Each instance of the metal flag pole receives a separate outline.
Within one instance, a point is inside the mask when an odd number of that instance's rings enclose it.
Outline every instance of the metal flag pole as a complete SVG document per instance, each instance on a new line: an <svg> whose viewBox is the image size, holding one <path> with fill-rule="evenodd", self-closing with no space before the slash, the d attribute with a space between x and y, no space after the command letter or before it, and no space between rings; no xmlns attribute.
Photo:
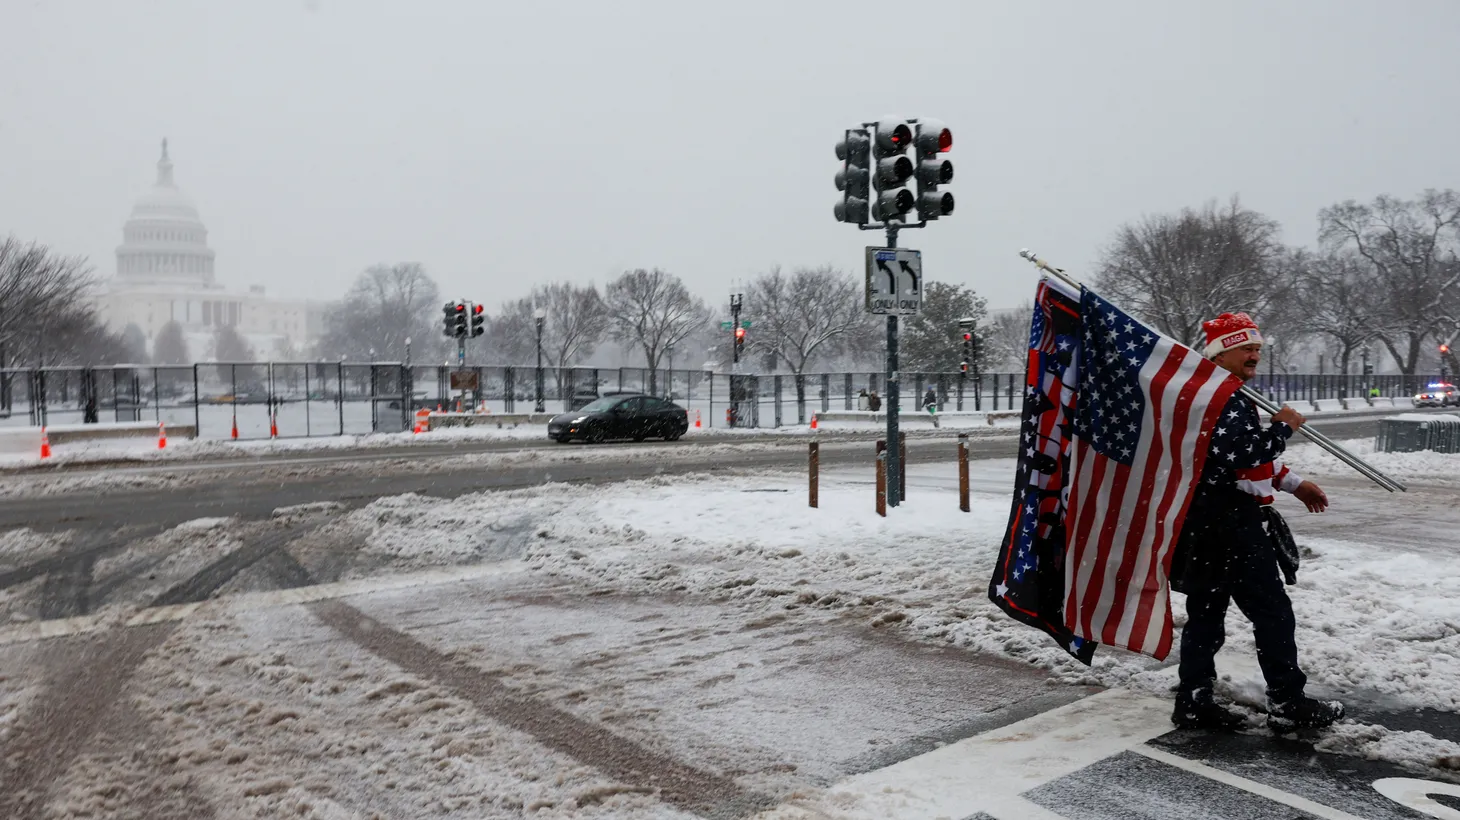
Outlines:
<svg viewBox="0 0 1460 820"><path fill-rule="evenodd" d="M1406 491L1406 486L1378 470L1306 423L1298 428L1307 438L1389 492ZM1018 255L1037 266L1041 270L1058 279L1073 289L1082 290L1084 286L1062 269L1054 267L1027 249L1022 249ZM1244 384L1239 391L1263 410L1270 413L1278 412L1282 407Z"/></svg>

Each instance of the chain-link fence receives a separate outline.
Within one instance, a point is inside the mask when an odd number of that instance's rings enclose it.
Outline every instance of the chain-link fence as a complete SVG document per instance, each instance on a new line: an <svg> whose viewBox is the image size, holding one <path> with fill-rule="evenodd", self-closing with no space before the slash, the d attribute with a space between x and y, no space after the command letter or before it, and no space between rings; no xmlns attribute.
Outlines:
<svg viewBox="0 0 1460 820"><path fill-rule="evenodd" d="M198 437L254 439L390 432L409 429L415 409L507 414L568 412L605 395L648 392L685 407L702 428L745 427L769 428L807 424L813 414L870 409L872 395L885 402L885 375L873 371L792 375L712 374L701 371L634 368L577 368L405 366L397 363L299 363L218 363L172 366L62 367L0 370L0 424L33 426L117 422L163 421L171 425L196 425ZM900 410L918 411L929 387L941 412L1017 409L1023 397L1023 373L901 373ZM1253 387L1281 402L1412 396L1439 377L1261 373L1253 380Z"/></svg>

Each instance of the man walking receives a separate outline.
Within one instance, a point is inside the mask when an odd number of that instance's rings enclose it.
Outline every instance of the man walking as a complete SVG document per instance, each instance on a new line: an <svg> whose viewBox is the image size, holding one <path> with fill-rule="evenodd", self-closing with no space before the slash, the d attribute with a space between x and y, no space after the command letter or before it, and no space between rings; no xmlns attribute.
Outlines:
<svg viewBox="0 0 1460 820"><path fill-rule="evenodd" d="M937 399L933 387L929 385L921 401L921 407L929 413L935 428L939 427L937 415Z"/></svg>
<svg viewBox="0 0 1460 820"><path fill-rule="evenodd" d="M1279 574L1277 551L1265 526L1275 490L1290 492L1313 513L1323 512L1329 502L1320 487L1288 470L1280 461L1287 440L1306 419L1285 405L1264 430L1255 405L1238 392L1229 400L1213 432L1199 483L1188 512L1172 566L1172 587L1187 594L1188 619L1181 638L1178 694L1172 720L1179 729L1236 729L1243 719L1214 701L1215 655L1225 641L1225 614L1233 601L1252 623L1258 658L1267 686L1269 726L1279 732L1328 726L1345 715L1342 703L1316 701L1305 694L1306 677L1298 663L1293 609ZM1203 324L1206 357L1246 382L1256 376L1264 340L1248 315L1226 313Z"/></svg>

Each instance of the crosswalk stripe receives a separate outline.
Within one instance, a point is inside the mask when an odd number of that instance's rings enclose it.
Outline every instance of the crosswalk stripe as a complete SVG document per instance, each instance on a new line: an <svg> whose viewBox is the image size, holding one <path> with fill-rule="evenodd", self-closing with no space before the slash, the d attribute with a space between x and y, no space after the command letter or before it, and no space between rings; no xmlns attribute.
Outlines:
<svg viewBox="0 0 1460 820"><path fill-rule="evenodd" d="M1148 758L1233 787L1327 820L1360 820L1364 819L1325 805L1248 779L1217 768L1146 745L1140 745L1130 750Z"/></svg>

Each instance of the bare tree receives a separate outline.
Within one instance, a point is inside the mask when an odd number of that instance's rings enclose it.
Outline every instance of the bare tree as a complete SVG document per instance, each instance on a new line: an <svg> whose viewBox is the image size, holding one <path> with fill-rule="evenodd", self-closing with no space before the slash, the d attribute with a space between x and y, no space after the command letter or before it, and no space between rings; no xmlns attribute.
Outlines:
<svg viewBox="0 0 1460 820"><path fill-rule="evenodd" d="M788 275L777 267L755 279L749 286L746 297L747 314L752 320L756 331L747 352L763 351L769 359L784 363L795 376L799 421L805 423L805 371L810 363L840 351L852 332L866 321L859 281L844 272L827 266L812 268L798 268Z"/></svg>
<svg viewBox="0 0 1460 820"><path fill-rule="evenodd" d="M23 243L11 236L0 241L0 366L19 364L48 365L113 363L119 360L136 361L146 354L124 341L121 335L107 331L88 296L97 283L85 258L58 256L39 243Z"/></svg>
<svg viewBox="0 0 1460 820"><path fill-rule="evenodd" d="M179 322L172 320L163 325L156 335L153 344L153 361L160 365L182 365L190 363L190 356L183 328Z"/></svg>
<svg viewBox="0 0 1460 820"><path fill-rule="evenodd" d="M1324 339L1343 373L1348 373L1353 354L1375 336L1377 302L1371 296L1376 285L1370 264L1353 250L1328 252L1317 256L1301 251L1294 254L1292 261L1295 286L1287 312L1292 328L1300 335L1317 335ZM1291 344L1297 342L1292 333L1284 334L1280 332L1276 336Z"/></svg>
<svg viewBox="0 0 1460 820"><path fill-rule="evenodd" d="M1275 264L1284 250L1278 240L1279 224L1260 213L1243 208L1235 197L1225 209L1209 204L1199 211L1187 209L1177 214L1148 217L1136 224L1122 227L1100 263L1094 286L1102 295L1174 339L1190 345L1199 339L1201 322L1226 311L1245 311L1258 315L1287 292L1287 282L1274 278Z"/></svg>
<svg viewBox="0 0 1460 820"><path fill-rule="evenodd" d="M595 285L577 286L570 283L553 283L536 287L527 297L503 304L499 313L491 321L487 333L494 351L501 360L512 362L530 362L535 360L537 339L535 312L540 309L544 314L542 341L545 360L552 369L560 394L562 387L561 371L592 355L609 330L608 310Z"/></svg>
<svg viewBox="0 0 1460 820"><path fill-rule="evenodd" d="M639 346L643 351L650 374L650 393L657 393L657 372L661 358L668 348L677 346L709 322L709 311L703 300L692 295L677 276L656 268L652 270L639 269L627 271L606 287L604 300L608 308L613 336L622 342Z"/></svg>
<svg viewBox="0 0 1460 820"><path fill-rule="evenodd" d="M984 327L981 336L981 343L985 352L984 365L992 372L1005 371L1016 372L1025 368L1030 348L1030 334L1033 303L1027 302L1018 308L995 312Z"/></svg>
<svg viewBox="0 0 1460 820"><path fill-rule="evenodd" d="M376 359L403 361L405 357L405 340L410 337L418 349L428 349L440 336L437 319L439 308L439 287L419 263L406 262L390 265L374 265L363 272L343 299L329 310L325 318L325 331L318 344L320 354L330 358L342 356L364 361L374 349Z"/></svg>
<svg viewBox="0 0 1460 820"><path fill-rule="evenodd" d="M1460 243L1460 195L1452 190L1427 190L1412 202L1383 195L1366 205L1351 200L1320 211L1320 239L1328 249L1352 248L1373 266L1376 286L1367 298L1380 306L1374 333L1407 375L1414 375L1420 362L1425 342L1443 334L1447 328L1447 306L1454 304L1456 291L1460 289L1460 265L1455 264L1455 254Z"/></svg>
<svg viewBox="0 0 1460 820"><path fill-rule="evenodd" d="M215 362L253 362L255 358L255 353L252 347L244 337L232 325L219 325L215 330L212 344Z"/></svg>

